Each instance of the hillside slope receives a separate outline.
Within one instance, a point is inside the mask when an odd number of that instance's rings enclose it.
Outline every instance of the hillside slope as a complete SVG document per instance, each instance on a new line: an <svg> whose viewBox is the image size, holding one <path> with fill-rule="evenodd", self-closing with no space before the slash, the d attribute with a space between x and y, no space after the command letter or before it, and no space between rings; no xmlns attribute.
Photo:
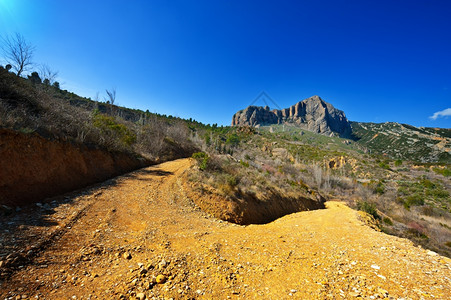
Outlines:
<svg viewBox="0 0 451 300"><path fill-rule="evenodd" d="M229 297L239 299L284 299L293 297L301 299L349 298L353 297L408 298L417 299L428 297L443 299L451 294L451 260L414 246L412 242L375 231L361 222L367 218L338 202L329 202L327 209L292 214L265 225L240 226L215 219L200 211L186 195L186 190L182 188L183 173L193 164L185 159L146 168L106 182L98 187L83 191L61 200L23 210L0 220L0 242L2 246L0 256L0 298L23 296L50 299L82 298L98 299L159 297L181 299L215 299Z"/></svg>
<svg viewBox="0 0 451 300"><path fill-rule="evenodd" d="M359 143L371 149L374 153L385 154L393 158L427 163L432 162L451 163L451 129L415 127L410 125L390 122L382 123L372 123L352 122L352 131L355 138L358 139Z"/></svg>

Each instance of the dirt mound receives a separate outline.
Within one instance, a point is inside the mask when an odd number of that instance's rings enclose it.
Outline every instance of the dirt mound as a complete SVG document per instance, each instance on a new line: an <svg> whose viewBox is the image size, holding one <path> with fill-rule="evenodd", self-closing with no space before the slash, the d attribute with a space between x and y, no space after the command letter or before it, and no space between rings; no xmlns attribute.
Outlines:
<svg viewBox="0 0 451 300"><path fill-rule="evenodd" d="M54 196L95 183L100 182L112 177L149 165L148 161L122 153L111 153L97 149L93 149L68 143L47 140L36 134L26 134L5 129L0 129L0 204L12 206L21 205L34 202L38 202L47 197Z"/></svg>
<svg viewBox="0 0 451 300"><path fill-rule="evenodd" d="M268 223L288 214L299 212L325 208L323 198L317 200L312 197L308 198L299 196L292 196L282 195L274 190L268 190L266 195L259 197L252 194L246 194L239 191L239 195L234 199L221 195L211 188L207 189L200 185L195 183L189 182L186 172L183 178L183 186L185 194L197 205L204 211L219 219L230 222L242 225L257 224L263 224Z"/></svg>

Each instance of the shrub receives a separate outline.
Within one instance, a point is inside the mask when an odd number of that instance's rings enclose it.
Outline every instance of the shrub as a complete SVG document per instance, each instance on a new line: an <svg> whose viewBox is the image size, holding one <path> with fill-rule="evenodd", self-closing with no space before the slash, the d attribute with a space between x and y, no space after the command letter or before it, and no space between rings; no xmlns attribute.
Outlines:
<svg viewBox="0 0 451 300"><path fill-rule="evenodd" d="M394 164L395 164L396 168L397 167L401 166L403 162L401 162L403 161L399 159L397 160L396 160Z"/></svg>
<svg viewBox="0 0 451 300"><path fill-rule="evenodd" d="M448 191L442 189L438 189L438 188L436 189L427 189L425 192L425 193L427 196L431 196L434 198L449 198L449 196L450 196Z"/></svg>
<svg viewBox="0 0 451 300"><path fill-rule="evenodd" d="M371 187L376 194L381 195L385 193L385 189L384 182L381 180L380 179L377 183L375 182L371 182Z"/></svg>
<svg viewBox="0 0 451 300"><path fill-rule="evenodd" d="M123 124L117 122L114 117L113 117L98 113L95 113L93 121L93 125L101 130L104 134L113 138L118 137L122 143L130 147L136 140L136 135L128 128Z"/></svg>
<svg viewBox="0 0 451 300"><path fill-rule="evenodd" d="M384 223L388 225L393 226L393 223L391 219L387 217L384 217L383 220Z"/></svg>
<svg viewBox="0 0 451 300"><path fill-rule="evenodd" d="M412 221L407 224L408 230L410 233L415 235L420 238L424 239L428 239L428 237L426 234L426 229L421 224Z"/></svg>
<svg viewBox="0 0 451 300"><path fill-rule="evenodd" d="M245 161L240 160L240 164L244 167L248 168L249 167L249 163Z"/></svg>
<svg viewBox="0 0 451 300"><path fill-rule="evenodd" d="M194 159L198 162L199 168L202 170L206 170L208 164L209 156L204 152L197 152L193 154L192 157Z"/></svg>
<svg viewBox="0 0 451 300"><path fill-rule="evenodd" d="M419 206L424 205L424 199L418 194L414 194L409 196L405 199L403 204L406 209L411 209L409 208L413 205Z"/></svg>
<svg viewBox="0 0 451 300"><path fill-rule="evenodd" d="M379 165L379 167L384 168L382 169L390 170L390 166L389 166L388 162L380 162Z"/></svg>
<svg viewBox="0 0 451 300"><path fill-rule="evenodd" d="M233 188L237 186L239 181L238 180L235 176L228 174L226 176L226 181L229 186Z"/></svg>
<svg viewBox="0 0 451 300"><path fill-rule="evenodd" d="M357 209L361 211L363 211L371 215L376 219L380 219L380 217L377 211L375 204L365 201L359 201L357 204Z"/></svg>
<svg viewBox="0 0 451 300"><path fill-rule="evenodd" d="M231 134L228 138L227 137L226 144L228 144L232 146L237 146L239 144L240 140L239 136L235 133Z"/></svg>
<svg viewBox="0 0 451 300"><path fill-rule="evenodd" d="M442 169L440 168L433 168L433 171L438 174L440 174L446 177L447 177L451 176L451 170L447 168Z"/></svg>
<svg viewBox="0 0 451 300"><path fill-rule="evenodd" d="M433 182L425 178L423 178L420 182L421 185L426 188L431 189L435 188L436 186Z"/></svg>

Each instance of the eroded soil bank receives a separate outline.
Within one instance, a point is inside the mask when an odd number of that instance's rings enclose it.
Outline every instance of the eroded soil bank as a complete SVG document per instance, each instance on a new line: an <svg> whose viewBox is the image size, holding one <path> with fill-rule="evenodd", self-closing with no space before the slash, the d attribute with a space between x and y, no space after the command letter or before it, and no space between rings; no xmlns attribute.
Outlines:
<svg viewBox="0 0 451 300"><path fill-rule="evenodd" d="M29 203L38 202L45 198L57 195L95 183L100 182L112 177L149 165L149 161L123 153L111 153L97 149L90 149L86 147L73 144L47 140L36 134L26 134L6 129L0 129L0 204L11 206L24 205Z"/></svg>

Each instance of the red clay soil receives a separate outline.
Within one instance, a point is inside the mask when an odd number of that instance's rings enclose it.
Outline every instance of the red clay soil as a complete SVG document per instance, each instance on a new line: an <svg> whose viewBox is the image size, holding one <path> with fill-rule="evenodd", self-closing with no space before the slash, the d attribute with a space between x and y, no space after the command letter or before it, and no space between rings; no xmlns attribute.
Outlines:
<svg viewBox="0 0 451 300"><path fill-rule="evenodd" d="M16 206L40 201L45 198L57 195L95 183L100 182L112 177L149 165L149 162L143 159L139 159L124 153L111 153L97 149L92 149L74 144L48 140L36 134L26 134L6 129L0 129L0 205Z"/></svg>

